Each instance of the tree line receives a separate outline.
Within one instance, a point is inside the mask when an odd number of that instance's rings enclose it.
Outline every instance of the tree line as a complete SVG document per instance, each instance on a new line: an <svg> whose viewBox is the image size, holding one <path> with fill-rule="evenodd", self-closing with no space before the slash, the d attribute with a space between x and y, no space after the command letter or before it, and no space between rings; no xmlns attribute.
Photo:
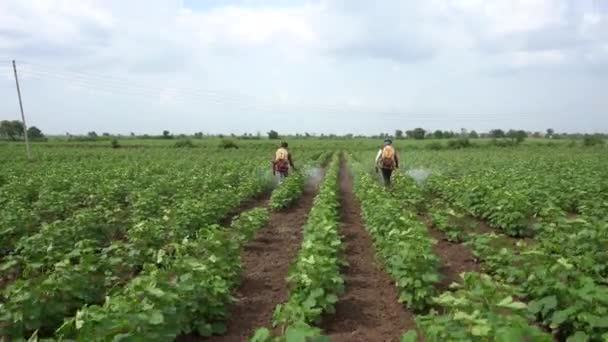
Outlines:
<svg viewBox="0 0 608 342"><path fill-rule="evenodd" d="M0 138L11 141L23 140L25 132L23 122L15 120L11 121L7 120L2 120L4 121L0 121ZM45 137L41 130L35 126L32 126L27 129L28 138L32 140L45 140Z"/></svg>
<svg viewBox="0 0 608 342"><path fill-rule="evenodd" d="M384 133L373 135L356 135L351 133L339 135L335 134L317 134L308 132L284 135L275 130L271 130L262 135L259 131L255 134L251 133L235 134L206 134L202 132L197 132L191 135L181 134L174 135L168 130L164 130L160 135L152 135L148 134L138 135L132 132L127 136L111 134L106 132L99 134L93 130L84 135L73 135L66 132L67 140L84 141L109 140L119 138L157 139L192 138L198 139L209 138L230 138L244 140L257 140L265 138L273 140L284 138L290 138L305 139L309 138L322 139L346 139L363 138L384 139L389 138L397 140L408 139L416 140L435 139L476 139L480 138L503 139L518 143L528 138L565 139L588 139L592 137L596 139L608 139L608 134L556 133L551 127L544 132L534 132L510 129L511 130L495 129L479 133L474 130L468 130L464 128L457 132L449 130L429 130L420 127L409 130L395 129L394 134ZM11 121L5 120L0 122L0 139L12 141L24 140L24 131L22 122L17 120ZM28 128L28 137L34 141L46 140L45 136L39 128L32 126Z"/></svg>

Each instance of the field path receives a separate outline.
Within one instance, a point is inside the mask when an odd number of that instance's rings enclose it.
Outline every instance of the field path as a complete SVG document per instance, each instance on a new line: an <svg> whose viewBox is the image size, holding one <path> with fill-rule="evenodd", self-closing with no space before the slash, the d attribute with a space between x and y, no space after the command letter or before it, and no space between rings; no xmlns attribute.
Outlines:
<svg viewBox="0 0 608 342"><path fill-rule="evenodd" d="M277 304L285 302L288 294L286 279L289 267L298 252L301 242L303 225L305 224L315 196L318 190L318 183L306 187L301 197L293 207L280 212L272 212L268 225L255 236L254 240L247 244L242 255L243 265L243 271L242 282L235 292L236 302L231 309L230 317L227 323L227 333L221 336L213 336L203 340L208 341L246 341L258 327L271 327L273 312Z"/></svg>
<svg viewBox="0 0 608 342"><path fill-rule="evenodd" d="M416 326L412 315L398 301L398 295L394 283L376 262L371 238L365 230L361 216L359 204L353 192L352 177L343 160L340 171L341 211L342 219L342 232L344 239L346 259L349 264L344 270L346 291L337 303L335 315L327 315L322 325L325 333L330 336L332 342L347 341L351 342L364 341L384 342L391 341L399 341L401 335L407 330Z"/></svg>

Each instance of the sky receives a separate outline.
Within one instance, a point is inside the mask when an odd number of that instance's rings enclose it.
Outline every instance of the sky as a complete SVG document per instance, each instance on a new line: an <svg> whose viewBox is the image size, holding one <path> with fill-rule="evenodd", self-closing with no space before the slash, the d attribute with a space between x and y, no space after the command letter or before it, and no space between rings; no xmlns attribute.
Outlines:
<svg viewBox="0 0 608 342"><path fill-rule="evenodd" d="M487 131L494 128L544 131L550 127L559 132L608 132L608 0L385 0L381 1L355 0L1 0L0 5L0 120L20 119L11 60L16 59L28 124L37 126L48 134L82 134L90 131L118 133L158 134L166 129L176 133L264 133L273 128L281 133L374 134L414 128Z"/></svg>

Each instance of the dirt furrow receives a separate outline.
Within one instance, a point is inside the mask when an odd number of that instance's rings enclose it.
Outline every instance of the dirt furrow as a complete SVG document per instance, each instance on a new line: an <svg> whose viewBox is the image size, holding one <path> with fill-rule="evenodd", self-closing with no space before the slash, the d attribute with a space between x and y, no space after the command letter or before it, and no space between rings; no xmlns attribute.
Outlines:
<svg viewBox="0 0 608 342"><path fill-rule="evenodd" d="M344 237L345 251L345 256L349 265L344 270L346 291L337 304L335 313L326 317L322 325L325 333L330 336L332 342L347 341L351 342L364 341L399 341L401 335L407 330L416 326L412 315L398 301L398 295L394 283L376 262L371 238L365 230L362 220L359 205L352 190L352 178L343 161L340 172L341 209L342 221L342 233Z"/></svg>
<svg viewBox="0 0 608 342"><path fill-rule="evenodd" d="M203 340L206 341L246 341L258 327L271 327L272 315L276 305L285 301L288 294L286 280L289 266L297 254L301 241L302 228L305 223L319 185L309 185L305 190L298 202L291 208L281 212L272 213L267 227L261 230L252 241L246 246L242 255L243 261L243 275L242 282L235 293L236 301L232 307L230 317L227 323L227 334L220 336L214 336Z"/></svg>
<svg viewBox="0 0 608 342"><path fill-rule="evenodd" d="M460 282L461 279L459 275L464 272L479 272L481 268L476 261L474 256L469 248L461 243L452 242L448 241L444 233L435 228L428 217L421 216L420 218L427 226L429 232L437 242L434 247L434 252L440 259L441 265L439 270L442 277L441 281L437 285L437 289L441 292L448 290L450 285L455 282Z"/></svg>

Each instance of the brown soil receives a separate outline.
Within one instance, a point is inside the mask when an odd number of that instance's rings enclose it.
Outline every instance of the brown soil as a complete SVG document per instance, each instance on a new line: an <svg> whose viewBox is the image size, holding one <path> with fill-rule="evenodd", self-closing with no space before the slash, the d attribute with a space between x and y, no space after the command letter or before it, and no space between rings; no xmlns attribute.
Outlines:
<svg viewBox="0 0 608 342"><path fill-rule="evenodd" d="M409 329L416 327L412 316L398 301L398 295L394 283L384 271L375 263L374 250L371 238L364 229L360 213L360 208L352 189L352 178L343 162L340 173L342 229L345 246L345 256L349 265L344 270L344 274L346 290L336 306L336 313L325 317L322 326L325 333L330 336L332 342L346 341L350 342L365 341L383 342L388 341L399 341L401 335Z"/></svg>
<svg viewBox="0 0 608 342"><path fill-rule="evenodd" d="M440 271L442 277L441 281L437 284L437 289L441 292L448 290L452 283L461 281L460 274L464 272L476 272L480 271L480 266L476 261L470 249L462 244L449 242L445 237L444 233L433 227L431 221L426 217L419 217L427 226L430 233L437 241L434 247L434 252L440 259L441 264Z"/></svg>
<svg viewBox="0 0 608 342"><path fill-rule="evenodd" d="M288 296L286 278L290 264L297 254L301 241L301 228L305 223L317 191L317 186L308 186L295 206L284 211L272 213L267 227L261 230L252 241L246 246L242 255L244 273L243 274L242 282L235 293L236 301L231 310L230 317L227 323L227 334L220 336L214 336L204 340L206 341L246 341L258 327L271 327L272 315L276 305L286 301Z"/></svg>

